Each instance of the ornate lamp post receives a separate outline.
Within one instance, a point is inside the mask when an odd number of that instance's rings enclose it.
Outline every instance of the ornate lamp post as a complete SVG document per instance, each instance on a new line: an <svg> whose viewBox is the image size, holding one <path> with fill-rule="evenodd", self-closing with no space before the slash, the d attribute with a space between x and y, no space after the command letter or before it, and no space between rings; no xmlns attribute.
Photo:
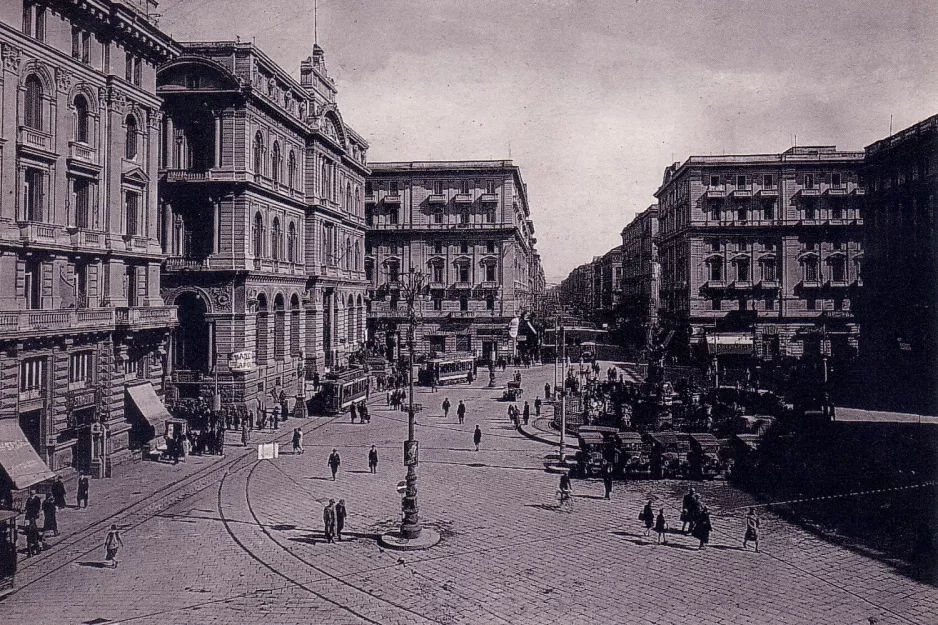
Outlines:
<svg viewBox="0 0 938 625"><path fill-rule="evenodd" d="M418 460L418 445L415 439L414 378L414 346L417 323L417 304L424 288L425 276L411 267L404 277L401 290L407 304L409 369L408 376L408 436L404 446L404 462L407 468L407 473L405 479L406 487L402 502L402 510L401 539L412 540L419 538L422 530L419 518L417 502L417 480L416 467Z"/></svg>

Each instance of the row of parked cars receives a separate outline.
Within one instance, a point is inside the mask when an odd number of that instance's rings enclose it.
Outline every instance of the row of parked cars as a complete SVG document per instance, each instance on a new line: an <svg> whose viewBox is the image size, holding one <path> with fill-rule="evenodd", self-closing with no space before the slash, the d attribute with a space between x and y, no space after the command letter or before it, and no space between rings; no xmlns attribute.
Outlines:
<svg viewBox="0 0 938 625"><path fill-rule="evenodd" d="M606 463L610 464L615 475L626 478L677 479L711 480L727 476L735 460L758 448L758 435L743 434L720 440L710 433L690 433L671 431L647 432L621 431L613 427L585 426L578 430L577 474L581 477L600 476Z"/></svg>

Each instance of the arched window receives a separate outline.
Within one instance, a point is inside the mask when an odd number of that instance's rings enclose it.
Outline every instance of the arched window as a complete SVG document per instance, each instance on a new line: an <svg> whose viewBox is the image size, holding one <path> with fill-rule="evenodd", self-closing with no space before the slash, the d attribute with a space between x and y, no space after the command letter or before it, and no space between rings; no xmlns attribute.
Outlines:
<svg viewBox="0 0 938 625"><path fill-rule="evenodd" d="M26 78L25 85L24 110L24 117L23 121L24 125L30 128L38 130L43 130L42 100L43 90L42 83L36 75L31 75Z"/></svg>
<svg viewBox="0 0 938 625"><path fill-rule="evenodd" d="M137 155L137 142L138 130L136 118L132 115L127 115L125 122L125 157L129 160L135 159Z"/></svg>
<svg viewBox="0 0 938 625"><path fill-rule="evenodd" d="M345 195L345 205L347 213L352 214L353 210L352 199L352 191L351 184L347 183Z"/></svg>
<svg viewBox="0 0 938 625"><path fill-rule="evenodd" d="M274 217L272 224L271 235L271 245L270 249L272 260L281 260L281 246L282 236L279 218Z"/></svg>
<svg viewBox="0 0 938 625"><path fill-rule="evenodd" d="M355 313L354 300L352 295L349 295L346 311L347 320L346 338L349 343L353 343L358 339L355 335L355 328L356 324Z"/></svg>
<svg viewBox="0 0 938 625"><path fill-rule="evenodd" d="M329 185L328 178L328 168L327 163L324 158L321 165L320 186L321 184L320 194L322 198L326 198L328 194Z"/></svg>
<svg viewBox="0 0 938 625"><path fill-rule="evenodd" d="M355 214L359 216L361 215L361 196L360 187L356 186L355 189L354 206L355 210Z"/></svg>
<svg viewBox="0 0 938 625"><path fill-rule="evenodd" d="M255 258L261 258L263 254L263 218L259 212L255 216L252 231L252 241L253 253Z"/></svg>
<svg viewBox="0 0 938 625"><path fill-rule="evenodd" d="M290 332L290 350L291 356L298 357L301 351L300 346L300 304L298 296L294 294L291 299Z"/></svg>
<svg viewBox="0 0 938 625"><path fill-rule="evenodd" d="M346 239L345 254L344 265L346 269L351 269L352 253L351 242L349 238Z"/></svg>
<svg viewBox="0 0 938 625"><path fill-rule="evenodd" d="M281 179L281 159L282 161L279 142L275 141L272 148L272 157L271 162L272 168L271 177L275 183L279 183Z"/></svg>
<svg viewBox="0 0 938 625"><path fill-rule="evenodd" d="M279 294L275 297L274 311L275 309L274 330L274 359L279 362L284 360L287 347L285 308L285 304L283 296Z"/></svg>
<svg viewBox="0 0 938 625"><path fill-rule="evenodd" d="M292 189L294 189L296 185L296 181L297 165L295 155L291 149L288 159L288 186Z"/></svg>
<svg viewBox="0 0 938 625"><path fill-rule="evenodd" d="M253 148L253 170L255 174L263 174L264 143L263 138L260 132L257 132L254 139Z"/></svg>
<svg viewBox="0 0 938 625"><path fill-rule="evenodd" d="M287 242L287 260L292 263L296 263L297 261L296 247L297 239L295 223L291 221L288 227Z"/></svg>
<svg viewBox="0 0 938 625"><path fill-rule="evenodd" d="M77 95L74 101L75 113L75 140L79 142L88 143L90 134L89 123L89 117L88 104L86 98L82 95Z"/></svg>
<svg viewBox="0 0 938 625"><path fill-rule="evenodd" d="M357 240L354 245L354 264L353 269L356 271L361 271L361 256L360 245Z"/></svg>
<svg viewBox="0 0 938 625"><path fill-rule="evenodd" d="M258 364L267 364L268 342L268 308L266 298L264 294L259 294L257 301L256 328L255 344L256 360Z"/></svg>

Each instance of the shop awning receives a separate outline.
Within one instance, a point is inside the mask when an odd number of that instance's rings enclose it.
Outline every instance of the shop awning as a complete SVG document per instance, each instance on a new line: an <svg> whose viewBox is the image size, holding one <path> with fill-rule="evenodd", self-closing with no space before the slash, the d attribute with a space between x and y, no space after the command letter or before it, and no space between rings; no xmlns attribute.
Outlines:
<svg viewBox="0 0 938 625"><path fill-rule="evenodd" d="M716 355L728 354L741 355L749 355L753 353L754 341L752 335L740 335L720 334L718 335L710 335L706 337L707 346L710 353Z"/></svg>
<svg viewBox="0 0 938 625"><path fill-rule="evenodd" d="M54 478L54 475L40 457L26 437L16 419L2 419L0 423L0 463L17 490L27 488L42 481Z"/></svg>
<svg viewBox="0 0 938 625"><path fill-rule="evenodd" d="M151 383L147 382L145 383L126 387L126 391L134 405L148 423L158 432L162 431L166 420L173 417L167 410L155 391Z"/></svg>

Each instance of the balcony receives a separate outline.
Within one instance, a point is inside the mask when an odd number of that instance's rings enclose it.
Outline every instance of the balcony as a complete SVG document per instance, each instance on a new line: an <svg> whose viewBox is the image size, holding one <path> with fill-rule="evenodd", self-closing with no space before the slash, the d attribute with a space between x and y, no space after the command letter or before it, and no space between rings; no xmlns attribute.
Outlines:
<svg viewBox="0 0 938 625"><path fill-rule="evenodd" d="M100 309L81 309L31 310L0 312L0 336L9 337L20 335L28 335L66 333L83 330L107 330L114 327L115 313L114 309L104 308Z"/></svg>
<svg viewBox="0 0 938 625"><path fill-rule="evenodd" d="M820 197L821 193L820 189L816 188L805 188L803 187L797 191L797 195L804 197Z"/></svg>
<svg viewBox="0 0 938 625"><path fill-rule="evenodd" d="M480 315L482 311L459 310L461 311L452 311L448 313L448 316L455 319L459 319L474 318Z"/></svg>
<svg viewBox="0 0 938 625"><path fill-rule="evenodd" d="M369 194L366 194L364 200L366 204L375 204L377 200L376 196L374 192L373 192Z"/></svg>
<svg viewBox="0 0 938 625"><path fill-rule="evenodd" d="M429 204L445 204L446 200L445 195L441 194L430 194L427 200Z"/></svg>
<svg viewBox="0 0 938 625"><path fill-rule="evenodd" d="M473 202L471 194L467 194L461 193L454 196L454 202L457 204L470 204Z"/></svg>
<svg viewBox="0 0 938 625"><path fill-rule="evenodd" d="M167 271L198 271L204 269L208 269L208 259L200 259L178 256L172 256L165 259L164 269Z"/></svg>
<svg viewBox="0 0 938 625"><path fill-rule="evenodd" d="M394 204L398 205L401 204L401 197L399 192L391 192L383 197L383 202L386 204Z"/></svg>
<svg viewBox="0 0 938 625"><path fill-rule="evenodd" d="M772 198L777 198L779 194L777 187L769 187L758 190L756 195L759 197Z"/></svg>
<svg viewBox="0 0 938 625"><path fill-rule="evenodd" d="M806 289L819 289L822 287L822 283L818 280L802 280L801 286Z"/></svg>
<svg viewBox="0 0 938 625"><path fill-rule="evenodd" d="M763 280L759 282L759 287L764 290L777 290L780 288L780 284L778 280Z"/></svg>
<svg viewBox="0 0 938 625"><path fill-rule="evenodd" d="M730 193L731 197L739 199L747 199L753 196L752 187L738 187Z"/></svg>
<svg viewBox="0 0 938 625"><path fill-rule="evenodd" d="M829 187L824 191L824 195L831 197L846 197L848 194L847 188L844 185L839 187Z"/></svg>
<svg viewBox="0 0 938 625"><path fill-rule="evenodd" d="M73 246L84 248L99 249L104 249L104 234L83 229L79 229L71 234L71 242Z"/></svg>
<svg viewBox="0 0 938 625"><path fill-rule="evenodd" d="M703 197L710 199L721 199L726 197L726 189L722 186L717 187L707 187L704 191Z"/></svg>
<svg viewBox="0 0 938 625"><path fill-rule="evenodd" d="M733 290L750 290L754 287L752 281L748 280L735 280L732 284Z"/></svg>
<svg viewBox="0 0 938 625"><path fill-rule="evenodd" d="M74 141L70 141L68 158L74 160L80 161L89 164L98 165L98 158L96 149L84 143Z"/></svg>
<svg viewBox="0 0 938 625"><path fill-rule="evenodd" d="M20 230L20 236L21 240L27 243L55 243L55 228L53 225L34 222L22 222L19 224Z"/></svg>
<svg viewBox="0 0 938 625"><path fill-rule="evenodd" d="M492 193L486 193L481 195L480 200L481 204L493 204L498 202L498 198L496 194Z"/></svg>
<svg viewBox="0 0 938 625"><path fill-rule="evenodd" d="M471 289L472 285L469 281L458 281L453 284L453 289Z"/></svg>
<svg viewBox="0 0 938 625"><path fill-rule="evenodd" d="M19 146L32 148L48 152L53 152L53 147L52 136L48 133L23 126L18 128L17 142Z"/></svg>
<svg viewBox="0 0 938 625"><path fill-rule="evenodd" d="M726 288L727 284L725 280L709 280L704 283L704 288L709 289L719 289L721 290Z"/></svg>
<svg viewBox="0 0 938 625"><path fill-rule="evenodd" d="M136 330L174 326L178 324L176 306L156 306L154 307L121 307L115 309L115 325L119 328Z"/></svg>
<svg viewBox="0 0 938 625"><path fill-rule="evenodd" d="M434 290L442 290L446 288L446 284L441 281L434 281L429 283L429 289Z"/></svg>
<svg viewBox="0 0 938 625"><path fill-rule="evenodd" d="M479 286L483 289L497 289L499 285L497 281L482 281Z"/></svg>
<svg viewBox="0 0 938 625"><path fill-rule="evenodd" d="M191 370L176 370L172 372L173 382L178 384L181 383L185 384L198 383L203 379L204 375L203 372Z"/></svg>
<svg viewBox="0 0 938 625"><path fill-rule="evenodd" d="M831 280L828 282L828 286L833 289L844 289L849 288L850 284L846 279L842 280L836 280L838 281Z"/></svg>
<svg viewBox="0 0 938 625"><path fill-rule="evenodd" d="M133 251L146 252L148 247L148 239L145 237L133 235L125 235L124 238L126 245L126 249L129 251Z"/></svg>

